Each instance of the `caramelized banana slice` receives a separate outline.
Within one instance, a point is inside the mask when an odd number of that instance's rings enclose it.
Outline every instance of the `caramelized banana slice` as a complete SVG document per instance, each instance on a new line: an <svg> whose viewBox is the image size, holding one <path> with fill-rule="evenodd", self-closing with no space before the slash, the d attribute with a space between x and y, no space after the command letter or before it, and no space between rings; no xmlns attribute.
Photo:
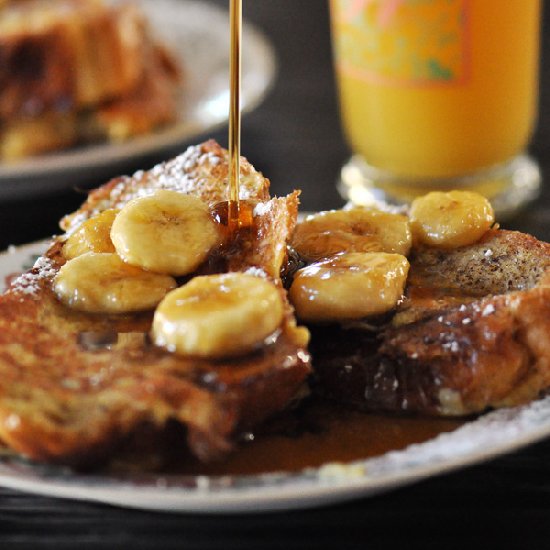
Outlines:
<svg viewBox="0 0 550 550"><path fill-rule="evenodd" d="M358 208L346 211L342 210L324 212L310 216L297 226L293 238L292 245L301 256L309 260L313 261L329 257L342 252L386 252L407 255L411 247L411 233L408 220L406 216L389 213L378 210Z"/></svg>
<svg viewBox="0 0 550 550"><path fill-rule="evenodd" d="M384 253L349 253L336 256L330 259L316 263L298 271L289 292L289 296L299 318L308 321L352 320L383 313L394 308L403 294L409 268L408 260L403 255Z"/></svg>
<svg viewBox="0 0 550 550"><path fill-rule="evenodd" d="M111 230L111 237L116 250L122 259L128 263L158 273L180 276L193 272L207 257L210 251L221 242L222 238L220 230L212 218L207 205L196 197L166 190L160 190L153 195L134 199L127 204L116 217Z"/></svg>
<svg viewBox="0 0 550 550"><path fill-rule="evenodd" d="M115 249L110 236L111 227L118 211L113 209L109 209L83 222L77 230L69 236L63 247L63 254L65 258L69 260L88 252L105 253L114 253Z"/></svg>
<svg viewBox="0 0 550 550"><path fill-rule="evenodd" d="M61 302L74 309L91 313L123 313L154 309L167 293L176 287L176 282L172 277L151 273L125 263L114 253L95 253L89 252L71 260L61 267L54 280L54 290Z"/></svg>
<svg viewBox="0 0 550 550"><path fill-rule="evenodd" d="M488 200L478 193L467 191L451 191L449 192L432 192L413 201L410 211L410 220L415 242L441 248L455 248L471 244L479 240L495 221L493 208Z"/></svg>
<svg viewBox="0 0 550 550"><path fill-rule="evenodd" d="M204 357L218 357L239 355L252 350L280 327L284 316L284 308L279 289L270 281L255 276L241 273L227 274L196 277L184 286L168 294L156 310L153 323L153 339L156 344L176 353Z"/></svg>

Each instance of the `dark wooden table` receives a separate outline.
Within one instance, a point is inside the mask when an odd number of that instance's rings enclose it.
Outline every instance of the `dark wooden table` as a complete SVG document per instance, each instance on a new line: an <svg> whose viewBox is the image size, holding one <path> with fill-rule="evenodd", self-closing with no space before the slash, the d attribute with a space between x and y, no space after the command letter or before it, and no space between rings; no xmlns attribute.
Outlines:
<svg viewBox="0 0 550 550"><path fill-rule="evenodd" d="M0 488L0 548L199 548L226 549L317 548L323 546L338 548L472 548L550 548L550 440L479 466L423 482L380 496L322 509L273 514L226 516L168 515L125 510L107 506L43 498ZM324 0L247 0L244 14L266 32L279 52L279 80L263 105L244 119L243 153L272 180L273 191L279 195L297 187L303 189L303 207L312 210L336 207L342 204L334 185L340 166L349 153L340 132L330 60L327 8ZM42 238L56 231L58 217L79 205L83 195L70 190L57 195L0 204L0 248ZM550 64L550 33L546 33L544 41L540 124L531 148L546 174L550 174ZM530 232L540 238L550 240L550 185L546 186L538 203L507 226ZM212 136L226 145L225 129ZM224 6L227 0L213 0Z"/></svg>

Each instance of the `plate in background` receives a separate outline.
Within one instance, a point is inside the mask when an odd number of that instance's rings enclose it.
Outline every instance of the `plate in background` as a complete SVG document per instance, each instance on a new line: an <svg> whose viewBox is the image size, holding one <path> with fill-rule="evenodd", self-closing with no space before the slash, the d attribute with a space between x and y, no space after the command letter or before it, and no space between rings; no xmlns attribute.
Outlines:
<svg viewBox="0 0 550 550"><path fill-rule="evenodd" d="M145 167L143 160L149 158L152 165L154 157L189 142L196 136L205 134L226 123L229 109L229 56L230 34L228 12L199 0L137 0L151 20L153 30L162 42L166 43L181 60L184 72L185 84L179 104L179 121L156 132L134 138L122 144L95 144L28 158L17 163L0 165L0 200L24 198L73 187L83 187L93 183L99 184L111 177L119 175L134 167L137 159L141 159L141 165ZM253 110L265 96L275 78L276 66L274 51L263 34L245 22L243 29L242 89L241 100L243 112Z"/></svg>

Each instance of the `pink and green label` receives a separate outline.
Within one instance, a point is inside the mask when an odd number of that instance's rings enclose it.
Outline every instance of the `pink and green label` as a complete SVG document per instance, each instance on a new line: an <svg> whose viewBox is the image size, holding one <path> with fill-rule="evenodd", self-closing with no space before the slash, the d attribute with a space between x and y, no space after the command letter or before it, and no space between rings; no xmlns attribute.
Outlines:
<svg viewBox="0 0 550 550"><path fill-rule="evenodd" d="M372 82L411 85L455 84L467 80L469 69L469 38L468 0L332 0L335 38L336 58L340 69L352 76Z"/></svg>

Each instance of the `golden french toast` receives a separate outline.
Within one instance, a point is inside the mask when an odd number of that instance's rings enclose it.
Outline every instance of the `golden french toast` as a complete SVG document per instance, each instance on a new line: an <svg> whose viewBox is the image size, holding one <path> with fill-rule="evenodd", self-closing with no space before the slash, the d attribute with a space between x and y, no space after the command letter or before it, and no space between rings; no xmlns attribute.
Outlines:
<svg viewBox="0 0 550 550"><path fill-rule="evenodd" d="M90 192L87 199L77 211L64 217L61 222L61 228L69 233L84 221L109 208L118 208L131 200L161 189L177 191L188 194L195 194L210 204L225 201L229 193L227 154L216 142L210 140L198 146L190 147L185 153L148 171L140 171L131 176L122 176L114 179L97 189ZM240 197L245 200L254 200L265 201L269 199L269 180L256 170L247 162L241 162Z"/></svg>
<svg viewBox="0 0 550 550"><path fill-rule="evenodd" d="M550 245L527 235L497 228L489 201L468 191L429 194L414 201L408 215L387 210L358 208L314 214L297 225L298 193L275 199L269 197L269 182L243 158L241 162L241 209L237 226L229 221L227 152L210 140L151 170L116 178L90 193L83 206L60 222L65 233L58 237L30 271L15 279L0 300L0 439L17 452L36 460L82 466L108 460L129 445L162 452L165 444L187 449L203 462L219 458L235 448L240 436L306 395L308 384L318 396L364 410L451 416L475 415L491 408L522 404L538 397L550 387Z"/></svg>
<svg viewBox="0 0 550 550"><path fill-rule="evenodd" d="M0 134L1 138L0 159L7 161L82 142L102 140L120 141L175 120L180 75L176 64L169 53L152 38L144 16L137 7L129 3L113 4L98 0L26 0L9 3L0 10Z"/></svg>
<svg viewBox="0 0 550 550"><path fill-rule="evenodd" d="M190 149L176 159L135 176L116 179L92 193L81 209L63 221L68 232L56 239L33 269L17 278L0 300L0 439L16 451L31 459L75 465L90 465L109 458L128 438L139 440L142 433L154 438L176 425L180 427L179 444L203 460L212 460L230 451L241 433L289 405L300 393L310 372L307 330L297 327L279 275L286 260L286 246L296 222L298 203L297 192L283 198L268 198L269 182L245 160L241 160L243 209L246 218L237 230L226 232L224 205L214 206L227 198L228 153L212 141ZM144 253L157 264L153 272L125 263L110 251L117 238L137 241L129 246L127 260ZM190 267L181 265L182 257L197 259L188 250L212 231L215 243ZM192 294L189 316L184 318L177 309L186 292ZM81 269L79 262L101 260L102 269ZM162 251L166 238L179 253L176 258ZM164 296L157 309L149 302L160 290ZM174 237L183 225L190 239L182 241ZM167 259L172 262L165 272L158 263ZM112 228L101 225L113 213ZM174 210L180 201L188 205L182 212ZM133 230L146 218L149 225ZM237 285L239 293L226 292Z"/></svg>
<svg viewBox="0 0 550 550"><path fill-rule="evenodd" d="M362 269L365 256L396 252L408 257L408 271L405 277L386 272L384 281L379 281L370 305L382 302L382 295L391 291L397 277L401 286L389 305L362 317L352 314L363 294L368 293L370 281L366 275L361 282L362 289L347 287L347 295L339 287L341 275L334 270L333 280L326 283L333 296L339 294L347 304L347 316L337 317L300 306L301 295L295 290L297 311L312 333L311 347L315 389L321 395L364 410L460 416L483 412L487 409L522 404L537 398L550 386L550 245L525 234L491 227L494 219L480 196L473 201L467 192L464 204L460 192L449 200L450 194L437 194L435 203L429 195L417 204L433 202L424 228L420 228L413 208L410 218L392 213L363 210L318 215L298 226L294 240L306 270L319 265L328 273L320 258L324 256L358 254L354 268ZM430 216L438 217L440 225L431 223ZM313 288L313 283L306 280L306 288Z"/></svg>

